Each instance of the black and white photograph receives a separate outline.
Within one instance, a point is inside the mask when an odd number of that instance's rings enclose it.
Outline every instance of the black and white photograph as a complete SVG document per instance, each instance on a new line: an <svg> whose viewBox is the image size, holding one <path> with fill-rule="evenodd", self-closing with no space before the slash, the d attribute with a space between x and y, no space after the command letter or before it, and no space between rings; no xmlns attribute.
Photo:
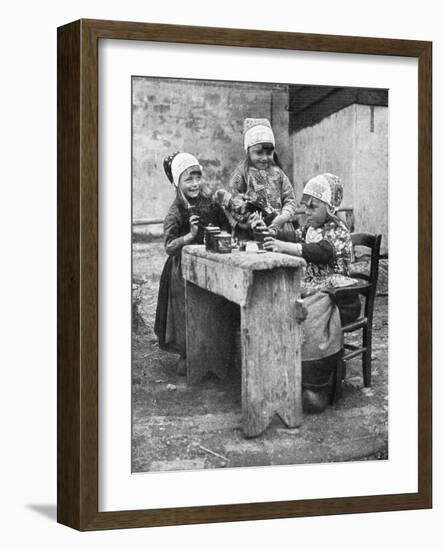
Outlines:
<svg viewBox="0 0 443 550"><path fill-rule="evenodd" d="M132 75L132 450L132 473L379 460L388 460L388 279L389 93L387 89L154 77Z"/></svg>
<svg viewBox="0 0 443 550"><path fill-rule="evenodd" d="M2 114L3 143L2 276L2 444L3 548L63 549L131 548L214 550L243 547L265 550L279 545L333 550L432 547L441 537L443 494L439 466L443 460L443 401L440 397L443 317L442 297L443 175L442 149L443 39L437 2L399 5L378 0L362 6L348 0L261 4L247 0L214 4L199 0L156 2L117 1L25 2L4 4Z"/></svg>

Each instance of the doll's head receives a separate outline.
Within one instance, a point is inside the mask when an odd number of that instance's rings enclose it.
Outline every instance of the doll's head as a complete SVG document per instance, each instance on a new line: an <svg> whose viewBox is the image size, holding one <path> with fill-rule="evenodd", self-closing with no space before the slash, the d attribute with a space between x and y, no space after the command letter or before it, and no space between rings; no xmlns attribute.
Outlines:
<svg viewBox="0 0 443 550"><path fill-rule="evenodd" d="M317 176L308 181L304 188L301 202L305 207L308 224L315 228L321 227L334 214L341 203L343 196L343 188L339 178L332 174L326 173Z"/></svg>
<svg viewBox="0 0 443 550"><path fill-rule="evenodd" d="M257 119L247 118L244 122L244 148L248 156L249 163L254 167L260 170L266 169L272 164L274 160L275 138L270 124L267 119Z"/></svg>
<svg viewBox="0 0 443 550"><path fill-rule="evenodd" d="M193 155L186 153L175 153L164 160L164 170L169 180L186 199L192 199L197 197L200 193L202 181L202 168L197 159Z"/></svg>

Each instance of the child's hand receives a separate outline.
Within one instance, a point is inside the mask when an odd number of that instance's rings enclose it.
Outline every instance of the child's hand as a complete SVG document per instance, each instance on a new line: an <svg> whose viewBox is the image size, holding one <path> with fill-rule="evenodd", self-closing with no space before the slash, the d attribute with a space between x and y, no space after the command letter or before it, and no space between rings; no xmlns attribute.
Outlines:
<svg viewBox="0 0 443 550"><path fill-rule="evenodd" d="M192 238L195 238L198 232L199 224L199 216L195 215L192 215L190 218L190 231Z"/></svg>
<svg viewBox="0 0 443 550"><path fill-rule="evenodd" d="M270 237L265 237L264 242L264 248L269 251L276 252L284 253L285 251L285 242L281 241L269 236Z"/></svg>
<svg viewBox="0 0 443 550"><path fill-rule="evenodd" d="M266 229L266 225L262 218L256 213L252 213L248 219L248 221L252 230L261 229Z"/></svg>
<svg viewBox="0 0 443 550"><path fill-rule="evenodd" d="M265 251L266 250L293 255L298 257L302 256L302 247L300 243L294 243L282 241L269 236L270 237L265 237L264 244Z"/></svg>
<svg viewBox="0 0 443 550"><path fill-rule="evenodd" d="M270 234L272 237L276 237L276 236L278 232L278 228L272 224L268 227L268 230Z"/></svg>

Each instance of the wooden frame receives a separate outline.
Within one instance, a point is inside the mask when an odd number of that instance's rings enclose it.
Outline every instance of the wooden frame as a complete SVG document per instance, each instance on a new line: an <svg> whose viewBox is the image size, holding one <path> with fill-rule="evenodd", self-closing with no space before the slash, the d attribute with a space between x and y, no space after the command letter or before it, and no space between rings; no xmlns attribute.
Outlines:
<svg viewBox="0 0 443 550"><path fill-rule="evenodd" d="M91 20L80 20L58 28L58 521L76 529L87 530L233 521L428 508L432 507L432 406L431 399L432 381L431 364L432 342L432 221L431 217L432 185L432 46L430 42L388 39L197 27ZM418 168L419 186L418 200L419 218L419 316L418 399L419 407L418 430L418 493L306 500L109 512L98 512L98 245L98 124L98 40L103 38L313 51L415 57L419 66L419 164Z"/></svg>

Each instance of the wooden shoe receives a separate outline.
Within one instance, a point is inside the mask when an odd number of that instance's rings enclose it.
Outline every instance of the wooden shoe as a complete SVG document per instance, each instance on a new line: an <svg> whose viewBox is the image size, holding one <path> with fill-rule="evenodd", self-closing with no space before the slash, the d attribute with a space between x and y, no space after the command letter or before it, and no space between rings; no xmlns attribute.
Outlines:
<svg viewBox="0 0 443 550"><path fill-rule="evenodd" d="M329 399L326 391L323 390L319 391L315 391L308 389L303 389L302 394L303 411L310 414L318 414L324 411L328 405Z"/></svg>

